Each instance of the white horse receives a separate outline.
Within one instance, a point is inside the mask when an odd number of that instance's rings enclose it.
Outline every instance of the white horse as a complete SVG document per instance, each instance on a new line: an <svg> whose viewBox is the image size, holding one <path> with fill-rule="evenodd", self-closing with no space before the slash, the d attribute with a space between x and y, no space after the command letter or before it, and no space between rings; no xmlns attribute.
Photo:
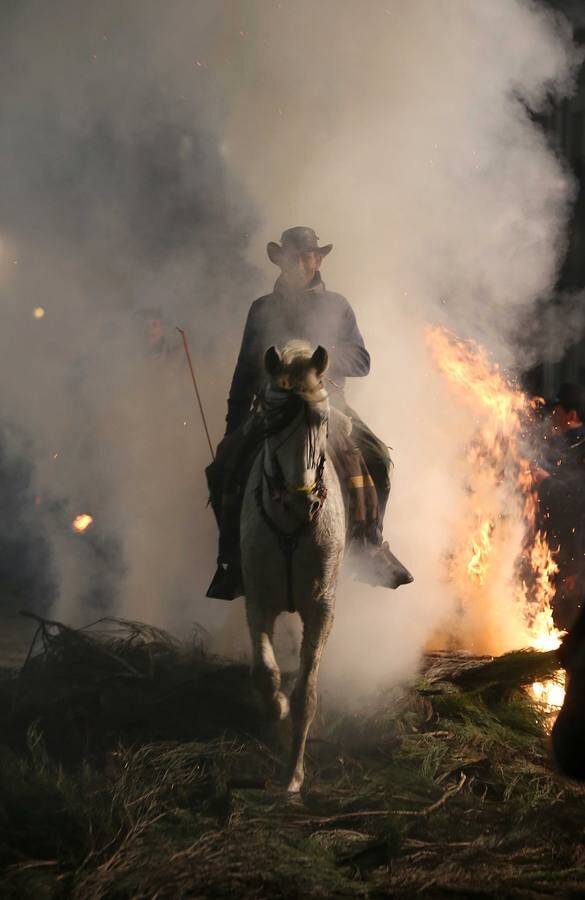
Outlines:
<svg viewBox="0 0 585 900"><path fill-rule="evenodd" d="M308 732L315 715L317 699L317 679L321 656L333 622L338 576L346 541L346 517L339 479L327 453L329 402L321 380L328 364L327 351L319 345L313 354L305 342L291 341L280 354L274 346L265 352L265 365L270 381L263 400L266 423L264 447L253 467L245 491L241 519L241 554L248 623L253 647L253 677L268 714L275 719L285 718L290 704L281 689L281 678L272 643L275 620L284 611L299 613L303 626L299 672L290 700L293 736L288 791L299 792L304 779L304 754Z"/></svg>

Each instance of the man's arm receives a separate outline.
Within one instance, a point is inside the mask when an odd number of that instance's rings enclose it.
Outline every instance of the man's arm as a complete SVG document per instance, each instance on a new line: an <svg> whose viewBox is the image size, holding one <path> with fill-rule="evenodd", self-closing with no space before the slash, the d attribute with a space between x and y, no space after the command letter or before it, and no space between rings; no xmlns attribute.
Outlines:
<svg viewBox="0 0 585 900"><path fill-rule="evenodd" d="M358 326L354 312L348 301L343 298L344 305L337 343L332 349L331 376L334 380L335 375L354 377L360 377L368 375L370 368L370 356L365 347L364 341Z"/></svg>
<svg viewBox="0 0 585 900"><path fill-rule="evenodd" d="M226 419L226 435L234 431L246 418L250 410L254 394L257 386L258 370L258 347L255 304L253 304L249 311L244 330L242 342L232 380L227 404L228 408Z"/></svg>

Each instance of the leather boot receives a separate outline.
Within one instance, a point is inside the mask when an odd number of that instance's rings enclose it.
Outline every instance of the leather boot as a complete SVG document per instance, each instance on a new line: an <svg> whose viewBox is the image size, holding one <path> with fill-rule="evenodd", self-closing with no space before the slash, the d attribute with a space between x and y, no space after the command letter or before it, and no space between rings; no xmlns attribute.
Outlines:
<svg viewBox="0 0 585 900"><path fill-rule="evenodd" d="M232 563L224 563L220 562L210 585L206 593L207 598L227 600L230 601L244 595L241 572L239 565Z"/></svg>
<svg viewBox="0 0 585 900"><path fill-rule="evenodd" d="M380 586L395 589L402 585L410 583L414 580L412 575L390 550L388 543L385 541L377 545L367 545L361 548L357 562L356 576L359 580L374 586Z"/></svg>

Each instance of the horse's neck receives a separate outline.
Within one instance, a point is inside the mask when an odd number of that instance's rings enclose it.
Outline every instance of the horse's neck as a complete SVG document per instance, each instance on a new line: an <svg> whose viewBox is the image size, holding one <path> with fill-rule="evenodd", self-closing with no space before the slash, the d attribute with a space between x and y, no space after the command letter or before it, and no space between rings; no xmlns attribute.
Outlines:
<svg viewBox="0 0 585 900"><path fill-rule="evenodd" d="M293 516L290 511L278 498L274 497L271 488L269 479L274 483L277 476L275 469L271 462L272 458L266 440L262 449L259 461L259 473L262 502L264 509L269 515L271 519L276 524L285 528L289 527Z"/></svg>

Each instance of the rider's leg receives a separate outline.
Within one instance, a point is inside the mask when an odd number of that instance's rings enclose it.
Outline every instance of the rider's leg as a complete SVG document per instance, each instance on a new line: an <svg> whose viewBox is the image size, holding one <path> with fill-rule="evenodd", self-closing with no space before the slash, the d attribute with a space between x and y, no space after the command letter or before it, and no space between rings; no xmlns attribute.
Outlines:
<svg viewBox="0 0 585 900"><path fill-rule="evenodd" d="M237 451L237 447L242 437L235 431L221 441L216 450L215 459L206 467L205 472L209 494L209 501L219 526L221 519L221 509L224 490L224 483L228 472L231 467L230 461Z"/></svg>
<svg viewBox="0 0 585 900"><path fill-rule="evenodd" d="M206 470L210 494L210 500L218 522L219 532L217 569L206 595L211 598L231 600L243 594L243 589L240 565L240 515L244 489L251 464L262 437L262 430L255 416L223 440L219 446L216 459Z"/></svg>
<svg viewBox="0 0 585 900"><path fill-rule="evenodd" d="M393 465L388 448L357 415L354 410L347 407L347 413L352 419L352 437L356 445L360 449L368 470L374 482L378 499L380 526L382 526L391 488L391 474Z"/></svg>
<svg viewBox="0 0 585 900"><path fill-rule="evenodd" d="M241 429L239 429L222 440L218 446L215 459L205 470L208 485L210 504L214 512L219 529L217 569L207 592L209 598L231 600L243 593L238 568L235 564L238 555L239 535L239 510L237 506L237 487L234 474L237 468L236 460L239 455L243 437Z"/></svg>
<svg viewBox="0 0 585 900"><path fill-rule="evenodd" d="M369 527L363 535L365 553L361 553L360 578L372 584L394 588L413 581L412 575L391 551L387 542L383 540L383 520L390 492L390 477L393 465L387 447L371 430L349 406L343 406L342 411L351 418L352 424L351 438L354 444L361 452L364 461L374 483L378 500L378 516L374 527Z"/></svg>

